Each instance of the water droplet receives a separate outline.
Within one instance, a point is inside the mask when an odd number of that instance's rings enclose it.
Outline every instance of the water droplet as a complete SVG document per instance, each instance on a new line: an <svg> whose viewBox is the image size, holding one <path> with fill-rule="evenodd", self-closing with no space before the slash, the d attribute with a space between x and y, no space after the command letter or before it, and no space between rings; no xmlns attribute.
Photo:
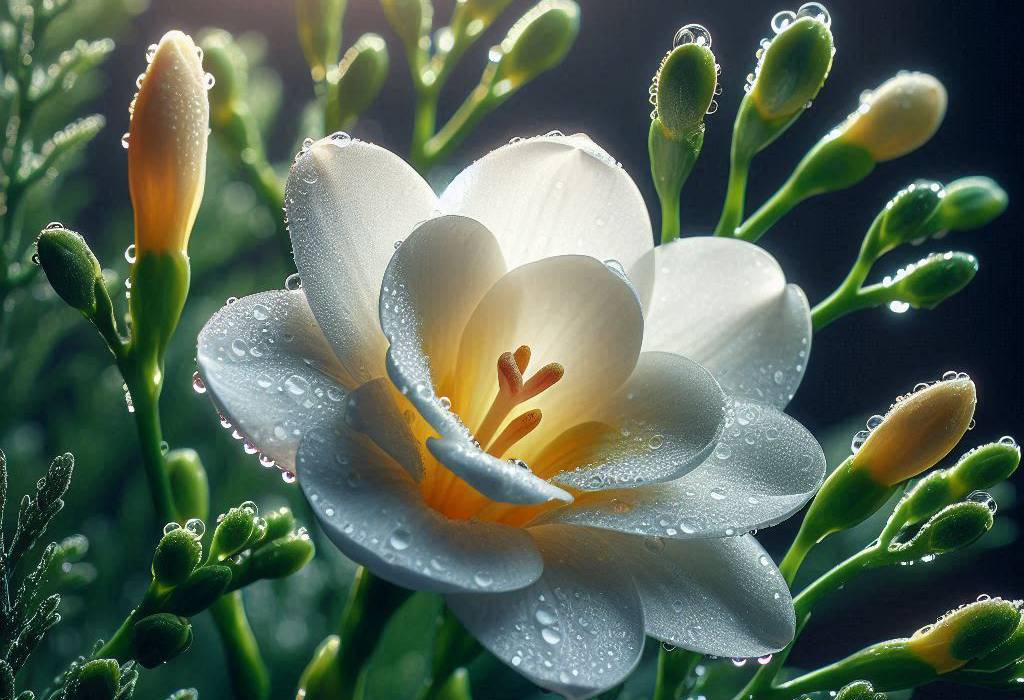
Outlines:
<svg viewBox="0 0 1024 700"><path fill-rule="evenodd" d="M658 434L651 437L648 442L648 445L651 450L657 450L661 448L664 443L664 439L662 435Z"/></svg>
<svg viewBox="0 0 1024 700"><path fill-rule="evenodd" d="M180 524L176 522L168 522L163 529L163 534L166 535L176 530L181 528Z"/></svg>
<svg viewBox="0 0 1024 700"><path fill-rule="evenodd" d="M1012 436L1008 435L1005 435L1000 438L998 442L1002 444L1014 447L1018 447L1018 444Z"/></svg>
<svg viewBox="0 0 1024 700"><path fill-rule="evenodd" d="M185 525L185 529L189 531L196 539L201 538L205 533L205 524L201 519L195 518L191 518L186 521Z"/></svg>
<svg viewBox="0 0 1024 700"><path fill-rule="evenodd" d="M775 14L771 21L771 29L777 34L784 30L795 20L796 16L794 12L786 10Z"/></svg>
<svg viewBox="0 0 1024 700"><path fill-rule="evenodd" d="M745 665L748 659L745 658L737 657L731 659L732 664L737 667L741 667Z"/></svg>
<svg viewBox="0 0 1024 700"><path fill-rule="evenodd" d="M710 497L714 500L722 500L726 498L726 494L725 490L720 487L714 487L710 492Z"/></svg>
<svg viewBox="0 0 1024 700"><path fill-rule="evenodd" d="M283 471L281 475L282 480L287 484L291 484L295 483L296 479L296 475L292 472L288 471Z"/></svg>
<svg viewBox="0 0 1024 700"><path fill-rule="evenodd" d="M489 588L493 583L493 578L485 572L481 571L475 574L473 579L476 586L483 588Z"/></svg>
<svg viewBox="0 0 1024 700"><path fill-rule="evenodd" d="M866 425L867 429L872 431L878 427L884 420L884 416L877 414L873 415L867 420Z"/></svg>
<svg viewBox="0 0 1024 700"><path fill-rule="evenodd" d="M773 655L769 654L764 656L756 658L759 665L766 665L772 661Z"/></svg>
<svg viewBox="0 0 1024 700"><path fill-rule="evenodd" d="M150 44L147 48L145 56L147 63L151 63L155 56L158 49L158 45L154 43L155 44Z"/></svg>
<svg viewBox="0 0 1024 700"><path fill-rule="evenodd" d="M554 625L558 620L557 616L553 610L549 607L543 605L538 607L535 613L535 620L542 626L547 626Z"/></svg>
<svg viewBox="0 0 1024 700"><path fill-rule="evenodd" d="M135 252L136 248L134 243L128 246L124 252L124 256L127 262L131 264L134 264L136 260L136 256Z"/></svg>
<svg viewBox="0 0 1024 700"><path fill-rule="evenodd" d="M541 632L541 636L545 642L551 645L555 645L560 643L562 638L560 632L556 629L552 627L545 627Z"/></svg>
<svg viewBox="0 0 1024 700"><path fill-rule="evenodd" d="M287 291L298 291L302 286L301 278L298 273L293 273L286 278L284 286Z"/></svg>
<svg viewBox="0 0 1024 700"><path fill-rule="evenodd" d="M203 380L199 372L195 371L192 376L192 385L195 392L199 394L203 394L206 393L207 389Z"/></svg>
<svg viewBox="0 0 1024 700"><path fill-rule="evenodd" d="M904 313L909 310L910 304L904 301L896 300L889 303L889 310L894 313L900 314Z"/></svg>
<svg viewBox="0 0 1024 700"><path fill-rule="evenodd" d="M239 505L239 509L248 513L250 516L255 517L259 514L259 509L256 503L250 500L248 500Z"/></svg>
<svg viewBox="0 0 1024 700"><path fill-rule="evenodd" d="M993 515L997 512L997 505L994 499L988 492L982 491L974 491L968 495L966 500L969 501L985 505Z"/></svg>
<svg viewBox="0 0 1024 700"><path fill-rule="evenodd" d="M216 80L214 75L210 73L205 73L204 78L204 85L205 89L209 90L213 88L215 84Z"/></svg>
<svg viewBox="0 0 1024 700"><path fill-rule="evenodd" d="M446 396L441 396L439 399L439 403L443 409L448 410L451 408L452 404L450 398Z"/></svg>
<svg viewBox="0 0 1024 700"><path fill-rule="evenodd" d="M394 549L399 551L407 549L411 542L411 536L409 532L401 527L393 531L389 539L389 545Z"/></svg>
<svg viewBox="0 0 1024 700"><path fill-rule="evenodd" d="M122 136L120 141L122 148L127 149L129 148L130 134L129 132L125 132Z"/></svg>
<svg viewBox="0 0 1024 700"><path fill-rule="evenodd" d="M822 3L814 2L809 2L800 6L796 14L796 18L809 17L815 19L829 28L831 24L831 17L829 12Z"/></svg>
<svg viewBox="0 0 1024 700"><path fill-rule="evenodd" d="M676 33L673 39L673 49L685 44L693 44L710 48L712 41L710 33L705 27L699 24L693 23L682 26Z"/></svg>

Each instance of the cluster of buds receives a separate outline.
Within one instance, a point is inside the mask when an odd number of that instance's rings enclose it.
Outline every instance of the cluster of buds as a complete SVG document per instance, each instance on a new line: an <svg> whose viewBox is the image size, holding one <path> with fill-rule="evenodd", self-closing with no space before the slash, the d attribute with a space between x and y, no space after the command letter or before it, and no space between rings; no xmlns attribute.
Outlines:
<svg viewBox="0 0 1024 700"><path fill-rule="evenodd" d="M830 474L811 504L797 538L794 559L782 565L790 579L803 556L815 544L834 533L851 528L874 514L912 479L932 468L951 452L972 424L977 395L974 384L965 373L949 372L933 384L921 383L915 391L898 399L885 416L872 416L867 430L859 432L852 443L853 454ZM909 489L901 499L872 549L871 567L929 561L939 555L966 547L992 528L996 504L986 490L1008 478L1020 464L1020 449L1012 438L1007 437L971 450L950 468L932 472Z"/></svg>
<svg viewBox="0 0 1024 700"><path fill-rule="evenodd" d="M219 516L204 557L203 540L206 528L200 518L191 518L182 526L174 522L168 523L154 553L152 564L152 580L143 600L126 623L122 638L130 641L130 656L147 668L164 663L187 649L192 642L192 628L189 619L210 607L221 597L259 580L283 578L298 572L314 556L314 547L304 528L298 528L289 509L281 508L261 517L254 502L246 502ZM129 649L126 644L107 651L106 655L117 659Z"/></svg>

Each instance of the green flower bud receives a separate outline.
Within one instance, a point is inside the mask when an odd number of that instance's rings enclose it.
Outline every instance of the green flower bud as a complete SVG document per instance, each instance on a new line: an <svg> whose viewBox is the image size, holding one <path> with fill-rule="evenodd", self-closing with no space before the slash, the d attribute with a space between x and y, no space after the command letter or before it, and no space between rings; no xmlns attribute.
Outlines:
<svg viewBox="0 0 1024 700"><path fill-rule="evenodd" d="M458 0L452 16L451 27L454 34L474 38L480 35L486 28L490 26L500 13L504 11L512 0Z"/></svg>
<svg viewBox="0 0 1024 700"><path fill-rule="evenodd" d="M328 67L336 61L340 49L342 20L347 0L296 0L295 4L299 39L314 81L318 82L325 79Z"/></svg>
<svg viewBox="0 0 1024 700"><path fill-rule="evenodd" d="M168 700L199 700L199 694L193 687L188 689L181 689L174 692L166 699Z"/></svg>
<svg viewBox="0 0 1024 700"><path fill-rule="evenodd" d="M242 585L261 579L273 579L287 577L299 571L311 560L315 552L315 547L303 529L294 534L274 541L254 551L243 563Z"/></svg>
<svg viewBox="0 0 1024 700"><path fill-rule="evenodd" d="M204 519L208 517L209 503L209 488L205 470L197 453L189 448L171 450L166 454L164 462L171 488L171 493L176 513L180 518L187 519L193 518Z"/></svg>
<svg viewBox="0 0 1024 700"><path fill-rule="evenodd" d="M289 508L283 506L277 510L270 513L265 516L265 520L267 524L266 532L263 539L264 543L275 540L290 534L295 527L296 522L292 513Z"/></svg>
<svg viewBox="0 0 1024 700"><path fill-rule="evenodd" d="M939 206L938 217L942 228L957 231L971 230L985 225L1003 213L1008 203L1007 193L994 181L986 177L974 176L956 180L946 187L945 196Z"/></svg>
<svg viewBox="0 0 1024 700"><path fill-rule="evenodd" d="M820 541L830 534L851 528L866 519L884 505L895 491L893 486L878 482L865 470L854 464L851 456L832 472L825 480L811 504L801 529L802 538L812 543Z"/></svg>
<svg viewBox="0 0 1024 700"><path fill-rule="evenodd" d="M429 34L433 20L433 7L430 0L381 0L382 7L389 23L402 42L408 52L412 52L429 44Z"/></svg>
<svg viewBox="0 0 1024 700"><path fill-rule="evenodd" d="M930 309L957 293L967 286L978 271L978 260L971 254L953 251L944 253L935 253L899 271L894 279L888 282L893 298L911 305L916 308Z"/></svg>
<svg viewBox="0 0 1024 700"><path fill-rule="evenodd" d="M1021 617L1018 604L996 598L976 602L953 611L936 622L917 631L907 642L907 647L911 654L931 666L937 674L944 674L964 666L970 660L990 653L1011 637L1019 626Z"/></svg>
<svg viewBox="0 0 1024 700"><path fill-rule="evenodd" d="M876 693L873 686L868 681L858 681L843 687L835 696L835 700L887 700L886 694L882 693Z"/></svg>
<svg viewBox="0 0 1024 700"><path fill-rule="evenodd" d="M228 588L232 580L232 570L226 566L213 564L203 566L197 569L182 583L175 587L164 606L166 611L185 617L191 617L209 608Z"/></svg>
<svg viewBox="0 0 1024 700"><path fill-rule="evenodd" d="M236 508L231 508L227 513L220 516L210 546L210 561L222 561L245 549L253 542L257 529L258 508L251 502L247 502Z"/></svg>
<svg viewBox="0 0 1024 700"><path fill-rule="evenodd" d="M815 17L802 17L784 27L762 52L747 99L763 121L780 123L783 130L793 118L799 115L816 96L830 72L833 53L833 39L826 13L824 21Z"/></svg>
<svg viewBox="0 0 1024 700"><path fill-rule="evenodd" d="M386 44L378 34L368 33L362 36L345 53L337 67L328 77L335 85L335 92L331 98L334 103L331 107L336 112L332 122L342 129L349 127L363 111L367 109L377 97L387 77L389 60Z"/></svg>
<svg viewBox="0 0 1024 700"><path fill-rule="evenodd" d="M64 700L114 700L119 690L121 673L119 664L114 659L98 659L86 662L77 668L71 680L68 684L66 693L60 697Z"/></svg>
<svg viewBox="0 0 1024 700"><path fill-rule="evenodd" d="M565 57L575 41L579 30L580 8L574 0L541 0L515 23L497 49L492 49L492 60L494 64L494 74L491 91L494 96L500 98L506 97L540 74L558 65Z"/></svg>
<svg viewBox="0 0 1024 700"><path fill-rule="evenodd" d="M901 244L917 240L932 234L937 230L932 223L934 214L943 199L944 192L941 184L933 181L921 180L900 191L887 205L882 215L878 232L883 250L889 250Z"/></svg>
<svg viewBox="0 0 1024 700"><path fill-rule="evenodd" d="M340 638L336 635L330 635L316 649L309 663L300 677L298 689L298 696L304 700L329 700L343 696L343 680L340 674L341 666L338 661L338 655L340 647Z"/></svg>
<svg viewBox="0 0 1024 700"><path fill-rule="evenodd" d="M713 104L717 86L717 65L710 49L710 36L701 25L688 25L680 30L684 43L679 43L663 60L652 82L652 94L656 110L651 119L658 120L668 136L678 139L703 130L704 117Z"/></svg>
<svg viewBox="0 0 1024 700"><path fill-rule="evenodd" d="M153 668L170 660L190 647L194 636L188 619L167 613L158 613L144 618L134 624L132 634L132 645L134 657L140 664L147 668Z"/></svg>
<svg viewBox="0 0 1024 700"><path fill-rule="evenodd" d="M1024 657L1024 618L1023 616L1013 633L989 652L973 660L966 668L979 671L996 671L1007 667Z"/></svg>
<svg viewBox="0 0 1024 700"><path fill-rule="evenodd" d="M994 502L984 493L985 502L969 500L949 505L930 518L908 542L888 544L888 552L900 562L929 561L936 556L967 547L991 529L994 522L993 515Z"/></svg>
<svg viewBox="0 0 1024 700"><path fill-rule="evenodd" d="M1012 437L1005 436L997 442L981 446L965 454L950 471L950 479L963 492L989 488L1008 478L1019 466L1021 453L1019 447Z"/></svg>
<svg viewBox="0 0 1024 700"><path fill-rule="evenodd" d="M100 264L83 237L78 233L65 229L59 223L52 223L41 232L36 243L36 258L52 287L68 305L80 311L88 318L98 313L97 294L106 296Z"/></svg>
<svg viewBox="0 0 1024 700"><path fill-rule="evenodd" d="M239 47L230 33L220 29L212 29L204 32L200 37L199 46L204 51L203 67L216 79L209 92L211 125L223 129L229 122L238 102L244 99L248 73L248 61L243 50Z"/></svg>
<svg viewBox="0 0 1024 700"><path fill-rule="evenodd" d="M152 576L159 583L166 586L174 586L186 580L199 563L202 556L202 544L190 529L180 527L175 524L173 528L166 531L156 548L152 564Z"/></svg>

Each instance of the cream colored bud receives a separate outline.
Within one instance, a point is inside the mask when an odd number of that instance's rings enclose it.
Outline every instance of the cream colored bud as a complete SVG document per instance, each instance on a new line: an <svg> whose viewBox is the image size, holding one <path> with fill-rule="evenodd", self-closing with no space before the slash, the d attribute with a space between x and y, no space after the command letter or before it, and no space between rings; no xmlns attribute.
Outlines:
<svg viewBox="0 0 1024 700"><path fill-rule="evenodd" d="M940 126L946 111L947 93L942 83L931 75L919 72L901 72L864 97L860 106L839 129L843 140L859 145L869 152L875 162L882 162L902 156L918 148L928 141Z"/></svg>
<svg viewBox="0 0 1024 700"><path fill-rule="evenodd" d="M209 103L207 93L211 79L204 73L198 50L190 37L179 31L169 31L148 55L149 65L141 78L138 93L134 101L127 142L129 183L134 212L136 256L152 251L184 253L203 194L209 126Z"/></svg>
<svg viewBox="0 0 1024 700"><path fill-rule="evenodd" d="M932 467L950 452L968 429L974 414L976 402L975 384L963 374L951 379L940 381L910 395L893 406L878 427L873 430L857 453L852 457L854 469L862 469L877 483L889 486L894 485L913 477Z"/></svg>

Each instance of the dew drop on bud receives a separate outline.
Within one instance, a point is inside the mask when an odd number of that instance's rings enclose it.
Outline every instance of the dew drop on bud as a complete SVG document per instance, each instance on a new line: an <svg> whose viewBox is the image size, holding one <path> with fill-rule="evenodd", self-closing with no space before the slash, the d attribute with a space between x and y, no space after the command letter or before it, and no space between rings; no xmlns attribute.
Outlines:
<svg viewBox="0 0 1024 700"><path fill-rule="evenodd" d="M687 24L679 29L675 35L673 41L673 48L688 44L693 44L710 48L712 42L710 33L705 27L699 24Z"/></svg>
<svg viewBox="0 0 1024 700"><path fill-rule="evenodd" d="M163 534L166 535L182 527L176 522L171 521L166 524L163 529Z"/></svg>
<svg viewBox="0 0 1024 700"><path fill-rule="evenodd" d="M205 523L200 519L194 518L186 520L185 529L197 539L202 537L205 533Z"/></svg>
<svg viewBox="0 0 1024 700"><path fill-rule="evenodd" d="M775 14L771 21L771 29L777 34L784 30L795 20L796 16L794 12L786 10L787 11L781 11Z"/></svg>
<svg viewBox="0 0 1024 700"><path fill-rule="evenodd" d="M1019 445L1013 437L1008 435L1004 435L999 439L999 443L1002 444L1015 447Z"/></svg>
<svg viewBox="0 0 1024 700"><path fill-rule="evenodd" d="M147 49L145 55L147 63L151 63L155 56L158 49L158 44L150 44Z"/></svg>

